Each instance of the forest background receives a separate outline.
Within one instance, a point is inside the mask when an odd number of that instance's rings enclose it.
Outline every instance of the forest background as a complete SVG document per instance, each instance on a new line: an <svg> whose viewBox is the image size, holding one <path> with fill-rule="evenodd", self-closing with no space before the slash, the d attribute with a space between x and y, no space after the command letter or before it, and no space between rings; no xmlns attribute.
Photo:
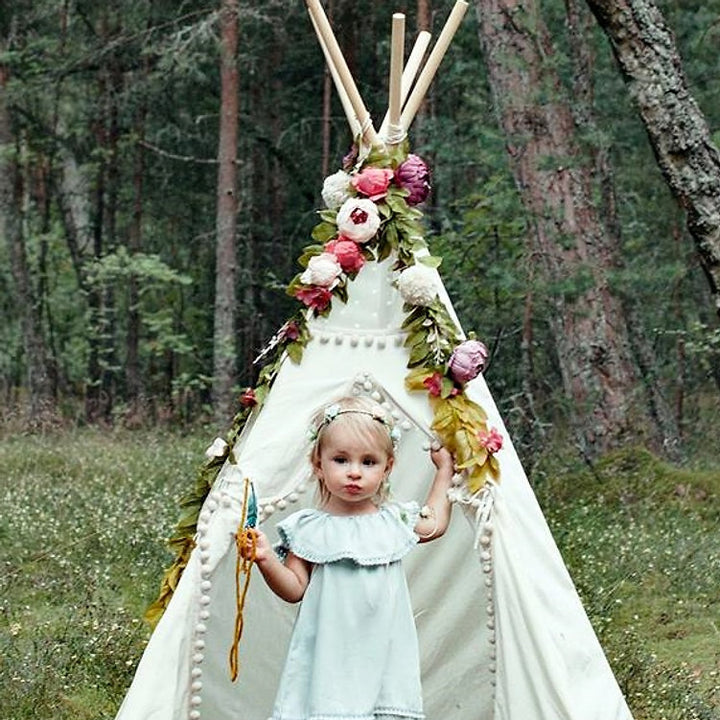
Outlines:
<svg viewBox="0 0 720 720"><path fill-rule="evenodd" d="M298 305L284 292L317 219L323 178L338 169L352 142L303 3L121 1L112 3L0 2L0 419L4 439L62 428L78 455L73 428L140 430L204 428L210 438L228 426L244 389L257 381L256 356ZM444 259L439 270L460 318L492 351L486 378L530 475L536 480L585 468L592 498L608 454L634 445L688 470L717 466L720 395L720 326L717 309L720 106L720 3L574 0L474 2L411 130L411 148L432 166L433 193L424 206L429 248ZM391 12L406 12L409 28L441 28L449 3L333 0L324 4L362 95L376 120L386 111ZM622 30L655 50L642 56L639 91ZM663 492L685 503L695 480L668 474ZM699 489L704 522L717 516L714 479ZM621 507L649 488L643 485L615 493ZM706 553L708 573L717 572L717 547ZM4 462L24 453L10 442ZM692 165L693 153L703 150L706 166ZM227 204L227 167L235 187ZM228 108L235 128L220 123Z"/></svg>

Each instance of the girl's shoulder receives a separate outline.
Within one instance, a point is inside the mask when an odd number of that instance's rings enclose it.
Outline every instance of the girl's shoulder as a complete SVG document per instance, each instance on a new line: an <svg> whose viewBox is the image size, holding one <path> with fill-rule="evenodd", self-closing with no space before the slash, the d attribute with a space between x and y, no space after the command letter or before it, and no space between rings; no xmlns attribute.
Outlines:
<svg viewBox="0 0 720 720"><path fill-rule="evenodd" d="M384 503L376 513L346 516L332 515L321 510L309 508L295 512L277 525L280 542L278 551L281 556L289 551L312 563L325 563L348 559L360 565L370 565L383 564L400 559L414 547L418 539L414 532L420 509L416 502L404 503Z"/></svg>

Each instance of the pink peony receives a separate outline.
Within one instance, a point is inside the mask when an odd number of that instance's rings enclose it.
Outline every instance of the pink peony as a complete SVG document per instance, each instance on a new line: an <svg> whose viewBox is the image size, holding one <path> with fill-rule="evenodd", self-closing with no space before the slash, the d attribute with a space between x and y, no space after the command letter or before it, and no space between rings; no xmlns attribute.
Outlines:
<svg viewBox="0 0 720 720"><path fill-rule="evenodd" d="M287 321L281 328L278 334L280 339L292 341L296 340L300 334L300 329L295 321Z"/></svg>
<svg viewBox="0 0 720 720"><path fill-rule="evenodd" d="M295 292L295 297L308 307L320 312L327 308L332 298L332 293L324 287L311 286L313 287L300 287Z"/></svg>
<svg viewBox="0 0 720 720"><path fill-rule="evenodd" d="M365 265L365 259L357 243L341 236L336 239L332 240L326 244L324 249L326 253L330 253L335 256L343 271L347 273L356 273Z"/></svg>
<svg viewBox="0 0 720 720"><path fill-rule="evenodd" d="M407 158L395 171L395 181L401 187L409 191L410 195L405 199L409 205L416 205L422 203L427 197L431 189L429 169L423 160L418 156L414 154L409 154Z"/></svg>
<svg viewBox="0 0 720 720"><path fill-rule="evenodd" d="M393 177L393 170L384 168L367 167L351 179L352 186L361 194L367 196L370 200L375 201L382 199L386 196L389 184Z"/></svg>
<svg viewBox="0 0 720 720"><path fill-rule="evenodd" d="M257 399L253 388L249 387L240 395L240 404L244 407L254 407L257 403Z"/></svg>
<svg viewBox="0 0 720 720"><path fill-rule="evenodd" d="M488 354L488 350L484 343L477 340L467 340L456 347L451 356L448 363L448 367L452 376L457 382L464 383L473 379L484 370Z"/></svg>
<svg viewBox="0 0 720 720"><path fill-rule="evenodd" d="M350 198L340 208L337 215L337 223L339 234L350 240L360 243L368 242L375 236L380 226L380 219L377 207L371 200L364 198Z"/></svg>
<svg viewBox="0 0 720 720"><path fill-rule="evenodd" d="M491 428L487 431L479 431L477 435L478 440L481 446L486 449L488 453L493 454L499 451L503 445L503 437L496 428Z"/></svg>
<svg viewBox="0 0 720 720"><path fill-rule="evenodd" d="M427 388L428 392L431 396L438 397L441 395L442 387L442 376L439 372L435 372L423 380L423 385Z"/></svg>

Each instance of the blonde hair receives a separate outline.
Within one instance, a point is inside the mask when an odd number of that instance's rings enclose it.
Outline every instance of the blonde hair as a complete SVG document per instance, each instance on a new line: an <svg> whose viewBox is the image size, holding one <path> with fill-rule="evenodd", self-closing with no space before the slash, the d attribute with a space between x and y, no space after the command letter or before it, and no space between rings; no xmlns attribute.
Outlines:
<svg viewBox="0 0 720 720"><path fill-rule="evenodd" d="M347 396L338 399L324 406L314 414L311 423L311 432L314 440L309 456L310 462L314 471L319 467L323 441L327 429L330 425L343 427L369 445L380 448L387 455L388 459L394 459L395 451L393 440L393 418L380 404L365 396ZM329 500L330 496L322 480L318 476L318 491L321 506ZM389 497L389 484L385 481L378 492L380 503Z"/></svg>

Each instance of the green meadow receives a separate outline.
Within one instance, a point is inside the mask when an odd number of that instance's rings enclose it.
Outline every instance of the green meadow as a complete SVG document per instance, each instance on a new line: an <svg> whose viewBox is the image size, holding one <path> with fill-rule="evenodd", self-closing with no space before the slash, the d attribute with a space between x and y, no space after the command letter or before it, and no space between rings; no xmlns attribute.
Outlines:
<svg viewBox="0 0 720 720"><path fill-rule="evenodd" d="M170 557L164 543L177 515L176 500L191 481L210 438L206 433L138 433L84 429L51 435L6 437L0 441L0 492L0 707L5 720L112 720L150 633L141 616L158 589L160 576ZM538 464L532 481L549 523L636 720L711 720L720 716L720 468L708 462L705 467L671 467L643 450L627 449L603 459L592 468Z"/></svg>

